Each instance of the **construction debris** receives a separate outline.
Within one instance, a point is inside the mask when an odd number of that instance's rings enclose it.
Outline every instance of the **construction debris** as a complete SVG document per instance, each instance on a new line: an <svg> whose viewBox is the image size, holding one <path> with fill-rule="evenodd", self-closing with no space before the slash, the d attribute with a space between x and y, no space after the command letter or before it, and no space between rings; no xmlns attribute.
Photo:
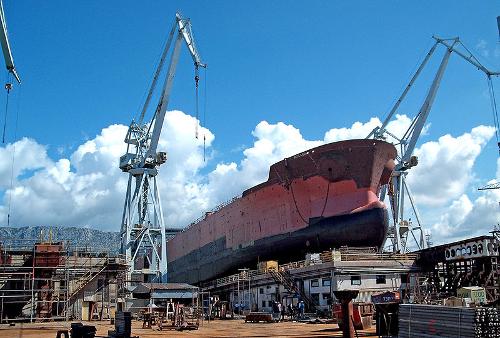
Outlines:
<svg viewBox="0 0 500 338"><path fill-rule="evenodd" d="M262 322L272 323L274 321L271 313L263 312L251 312L245 316L245 323L249 322L253 323Z"/></svg>

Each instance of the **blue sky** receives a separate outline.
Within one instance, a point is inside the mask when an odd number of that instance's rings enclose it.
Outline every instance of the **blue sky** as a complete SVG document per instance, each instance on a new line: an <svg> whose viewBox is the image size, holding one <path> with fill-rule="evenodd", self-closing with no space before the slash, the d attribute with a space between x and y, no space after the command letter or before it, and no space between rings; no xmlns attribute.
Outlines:
<svg viewBox="0 0 500 338"><path fill-rule="evenodd" d="M423 1L415 2L391 1L272 1L247 2L239 1L149 1L140 4L135 1L90 1L80 2L54 1L38 2L5 0L5 6L16 64L23 79L21 116L19 133L50 145L51 150L78 144L86 137L94 137L104 126L114 123L128 123L140 104L176 9L192 19L199 48L208 65L208 125L216 135L216 146L225 156L229 149L252 142L250 132L260 120L285 121L298 127L307 138L319 138L329 127L342 126L375 114L382 115L399 93L417 63L432 43L431 35L459 36L472 48L484 39L493 50L499 44L495 17L500 14L500 4L495 1L484 1L479 4L468 1ZM450 63L431 118L434 133L460 132L478 123L492 123L486 97L479 101L476 96L487 88L483 76L455 57ZM188 55L184 50L174 88L170 107L192 112L194 107L192 69ZM500 69L499 59L490 55L484 62ZM421 94L429 82L422 81Z"/></svg>
<svg viewBox="0 0 500 338"><path fill-rule="evenodd" d="M176 9L191 19L198 46L204 60L208 63L207 126L215 136L212 148L214 159L204 169L207 173L223 162L240 161L244 156L240 149L251 147L255 139L252 132L260 121L291 123L307 140L322 140L326 131L332 128L350 127L356 121L366 122L373 116L383 118L432 44L432 34L444 37L457 36L491 69L500 69L500 46L496 18L500 13L500 2L496 1L292 1L148 1L139 3L135 1L22 1L3 0L15 62L23 82L22 89L15 88L11 107L21 104L17 139L25 135L45 147L53 161L70 156L82 143L99 135L102 129L112 124L128 124L140 107ZM432 125L420 143L436 139L447 133L458 136L481 124L493 125L485 77L455 55L450 62L428 122ZM184 48L180 62L169 107L194 115L194 84L191 60ZM477 158L474 169L481 184L495 176L498 151L492 138ZM442 49L433 60L400 112L412 114L419 106L442 54ZM14 142L13 107L9 116L7 141ZM0 96L2 107L6 97Z"/></svg>

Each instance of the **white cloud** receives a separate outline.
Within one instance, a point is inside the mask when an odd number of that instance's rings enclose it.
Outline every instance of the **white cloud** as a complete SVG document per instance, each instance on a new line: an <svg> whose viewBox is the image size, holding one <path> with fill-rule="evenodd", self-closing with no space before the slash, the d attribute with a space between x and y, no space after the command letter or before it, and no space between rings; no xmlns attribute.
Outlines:
<svg viewBox="0 0 500 338"><path fill-rule="evenodd" d="M432 227L433 233L442 236L448 236L456 231L460 224L462 224L467 217L473 209L473 204L470 200L468 196L464 194L457 199L452 202L446 209L445 213L441 215L439 221L435 223Z"/></svg>
<svg viewBox="0 0 500 338"><path fill-rule="evenodd" d="M328 142L333 142L348 139L365 138L374 129L382 124L380 120L376 117L372 117L367 123L356 122L349 128L335 128L331 129L325 133L324 141Z"/></svg>
<svg viewBox="0 0 500 338"><path fill-rule="evenodd" d="M118 169L118 159L125 151L124 138L128 127L121 125L112 125L103 129L100 134L82 144L67 158L63 158L56 161L49 158L45 147L29 139L24 139L0 149L0 172L4 178L10 178L10 167L12 152L16 148L14 177L16 177L12 191L7 179L0 181L0 187L5 191L3 204L0 208L0 218L6 223L9 195L12 199L11 222L15 225L65 225L84 226L89 225L100 228L118 230L120 225L122 208L128 177ZM199 194L196 190L196 173L203 165L203 139L196 140L194 136L195 119L178 111L167 112L165 120L165 130L159 142L159 149L169 149L170 159L160 172L163 191L167 191L166 196L172 198L172 194L188 199ZM206 142L209 147L214 138L213 133L200 127L200 135L206 135ZM180 213L179 205L173 205L172 209ZM196 210L197 205L190 205L187 210ZM27 177L23 177L23 173L28 173ZM191 135L188 130L194 130ZM167 207L167 213L172 214Z"/></svg>
<svg viewBox="0 0 500 338"><path fill-rule="evenodd" d="M431 225L432 232L438 240L436 244L442 243L446 241L455 240L487 234L494 226L499 224L500 220L500 191L496 190L487 190L480 193L474 200L470 200L468 196L464 194L449 205L441 210L443 212L438 221Z"/></svg>
<svg viewBox="0 0 500 338"><path fill-rule="evenodd" d="M46 147L30 139L23 139L0 149L0 189L5 191L3 204L0 208L0 220L6 223L8 197L12 196L11 225L61 225L90 226L111 230L119 230L128 176L118 169L118 159L125 151L124 137L128 127L121 125L112 125L103 129L99 135L82 143L68 158L52 159L47 154ZM267 179L269 166L277 161L323 143L353 138L364 138L381 122L375 117L366 122L355 122L348 128L336 128L326 131L323 140L306 140L296 127L281 122L273 124L262 120L251 133L255 139L252 145L241 149L244 158L239 162L225 162L215 163L215 168L205 175L200 173L206 164L203 159L203 135L206 135L206 146L209 154L213 154L212 143L215 136L208 130L200 127L200 139L195 139L194 134L196 119L179 111L167 112L158 150L168 151L168 161L160 168L159 181L165 219L168 226L184 226L218 204ZM437 235L447 238L472 231L469 225L476 224L483 230L498 217L495 207L500 199L498 191L490 191L472 198L468 192L474 173L474 164L483 147L492 136L494 131L492 127L480 126L459 136L444 135L437 140L424 143L415 152L419 157L419 165L413 169L409 177L409 183L415 195L417 203L423 206L423 219ZM399 137L404 133L410 124L410 118L405 115L397 115L395 120L388 125L388 130ZM16 159L14 167L14 185L12 191L9 184L12 151L15 145ZM498 171L500 178L500 160Z"/></svg>
<svg viewBox="0 0 500 338"><path fill-rule="evenodd" d="M479 126L474 128L469 132L457 137L454 137L448 134L440 137L437 141L432 141L422 144L419 148L415 149L414 153L419 159L419 164L414 168L412 168L408 180L419 204L430 206L443 206L451 201L460 197L464 192L473 178L473 166L482 149L494 134L494 128L487 126Z"/></svg>

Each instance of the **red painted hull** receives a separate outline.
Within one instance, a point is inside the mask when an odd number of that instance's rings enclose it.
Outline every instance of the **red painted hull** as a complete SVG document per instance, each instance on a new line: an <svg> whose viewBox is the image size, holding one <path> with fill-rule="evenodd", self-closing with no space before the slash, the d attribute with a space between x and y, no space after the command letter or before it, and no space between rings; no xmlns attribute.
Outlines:
<svg viewBox="0 0 500 338"><path fill-rule="evenodd" d="M381 246L387 230L385 206L377 197L381 185L387 183L393 169L396 150L393 145L382 141L370 140L350 140L323 145L283 160L271 166L268 181L246 190L241 197L214 212L206 214L205 218L173 237L167 244L168 260L168 280L194 283L214 277L260 259L282 256L275 248L266 249L266 245L278 245L286 251L288 242L293 243L297 253L303 239L306 249L320 231L326 240L320 247L335 247L347 245Z"/></svg>

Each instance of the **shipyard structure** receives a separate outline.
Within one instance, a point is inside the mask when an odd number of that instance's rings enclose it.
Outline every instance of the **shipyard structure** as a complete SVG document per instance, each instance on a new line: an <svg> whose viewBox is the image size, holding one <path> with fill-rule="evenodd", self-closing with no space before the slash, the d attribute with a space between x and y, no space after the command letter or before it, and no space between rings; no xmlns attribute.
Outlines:
<svg viewBox="0 0 500 338"><path fill-rule="evenodd" d="M3 238L0 241L0 323L10 323L20 321L36 321L81 319L82 320L99 320L111 318L117 310L123 310L124 306L123 285L125 281L127 266L123 257L106 251L96 251L87 247L79 247L68 242L56 242L40 240L27 240Z"/></svg>

